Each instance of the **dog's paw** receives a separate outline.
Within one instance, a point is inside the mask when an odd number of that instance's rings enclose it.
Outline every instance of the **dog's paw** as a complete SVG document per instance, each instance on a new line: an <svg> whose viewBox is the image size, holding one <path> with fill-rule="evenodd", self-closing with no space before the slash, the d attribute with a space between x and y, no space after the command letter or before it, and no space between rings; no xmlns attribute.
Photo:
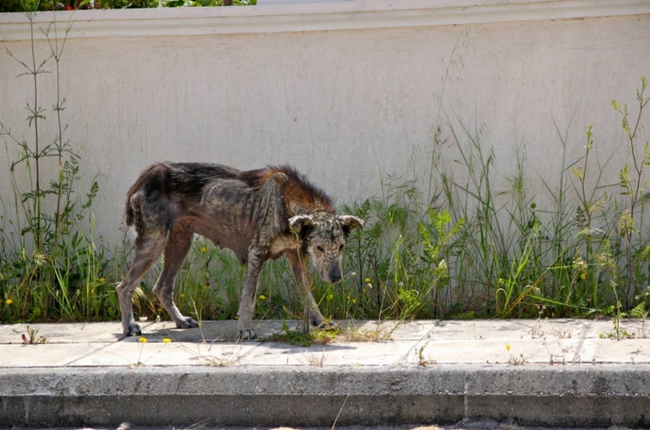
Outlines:
<svg viewBox="0 0 650 430"><path fill-rule="evenodd" d="M245 341L255 340L257 337L255 331L251 328L240 329L238 340Z"/></svg>
<svg viewBox="0 0 650 430"><path fill-rule="evenodd" d="M137 336L142 334L142 332L139 324L135 323L136 322L132 322L125 326L124 325L123 332L125 336Z"/></svg>
<svg viewBox="0 0 650 430"><path fill-rule="evenodd" d="M328 321L324 321L314 327L315 330L328 331L338 331L339 329L339 324L334 322Z"/></svg>
<svg viewBox="0 0 650 430"><path fill-rule="evenodd" d="M184 317L184 318L176 322L176 327L179 328L198 328L199 326L198 322L192 318L190 317Z"/></svg>

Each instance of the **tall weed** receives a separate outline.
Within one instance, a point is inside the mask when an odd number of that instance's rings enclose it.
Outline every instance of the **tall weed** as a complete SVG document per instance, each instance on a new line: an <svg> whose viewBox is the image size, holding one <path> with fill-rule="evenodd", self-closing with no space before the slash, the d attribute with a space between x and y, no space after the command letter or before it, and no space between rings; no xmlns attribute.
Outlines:
<svg viewBox="0 0 650 430"><path fill-rule="evenodd" d="M30 58L22 59L7 51L25 70L17 78L31 78L33 91L32 98L25 106L28 112L27 125L32 131L32 140L20 140L0 118L0 132L5 138L5 148L13 193L12 214L5 212L0 240L4 248L0 257L0 295L5 305L0 310L0 321L21 321L96 320L116 317L115 294L111 284L105 277L107 265L103 243L96 241L92 205L99 191L98 179L94 178L84 197L77 194L81 177L80 159L65 134L67 126L62 125L66 99L62 97L60 85L61 60L70 26L68 22L62 37L56 20L45 28L40 28L48 41L49 54L40 59L34 41L36 11L25 13L32 33ZM47 112L40 97L40 76L46 73L54 74L56 85L56 98L52 104L55 118L55 135L50 141L44 140L41 127L47 120Z"/></svg>

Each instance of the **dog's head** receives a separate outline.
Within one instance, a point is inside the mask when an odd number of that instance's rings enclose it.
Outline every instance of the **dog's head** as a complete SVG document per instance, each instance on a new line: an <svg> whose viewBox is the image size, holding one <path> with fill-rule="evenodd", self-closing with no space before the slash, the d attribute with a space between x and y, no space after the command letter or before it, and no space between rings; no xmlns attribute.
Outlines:
<svg viewBox="0 0 650 430"><path fill-rule="evenodd" d="M363 228L364 221L356 216L346 215L338 215L322 212L309 215L298 215L289 219L290 228L299 236L301 249L310 255L314 265L323 281L330 283L338 283L342 277L342 269L341 260L349 232L357 228Z"/></svg>

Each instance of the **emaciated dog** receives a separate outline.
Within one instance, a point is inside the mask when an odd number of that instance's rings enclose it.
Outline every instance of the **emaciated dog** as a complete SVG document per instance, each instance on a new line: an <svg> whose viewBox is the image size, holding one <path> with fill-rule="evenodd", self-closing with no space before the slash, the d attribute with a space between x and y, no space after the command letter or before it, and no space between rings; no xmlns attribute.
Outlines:
<svg viewBox="0 0 650 430"><path fill-rule="evenodd" d="M337 215L328 196L291 167L269 167L257 170L243 171L222 165L203 163L158 163L146 169L128 191L126 203L126 224L135 226L137 234L135 256L127 275L117 287L122 317L123 333L128 336L141 334L140 326L134 320L132 309L132 296L140 280L163 253L165 265L153 290L179 328L198 327L198 323L190 317L182 315L173 300L173 287L174 279L191 245L194 232L210 239L216 246L231 249L242 264L247 263L246 278L238 313L240 339L254 339L255 335L252 325L258 279L264 262L286 254L297 282L302 284L305 302L304 307L305 317L316 328L329 328L311 293L311 281L308 271L307 262L310 256L322 280L333 284L342 279L341 261L348 234L355 228L363 227L364 221L352 215Z"/></svg>

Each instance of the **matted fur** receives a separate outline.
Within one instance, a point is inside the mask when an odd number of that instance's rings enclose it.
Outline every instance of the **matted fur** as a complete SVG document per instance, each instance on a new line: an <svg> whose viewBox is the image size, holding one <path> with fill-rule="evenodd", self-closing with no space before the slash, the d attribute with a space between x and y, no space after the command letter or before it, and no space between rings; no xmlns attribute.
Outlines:
<svg viewBox="0 0 650 430"><path fill-rule="evenodd" d="M328 196L290 166L283 166L244 171L221 165L205 163L158 163L144 170L128 192L126 202L126 221L129 226L134 225L137 233L135 257L127 275L117 288L120 303L124 335L141 334L140 326L134 321L132 310L132 296L140 280L158 258L164 253L164 265L154 291L179 328L198 327L197 322L181 314L173 300L173 281L190 247L193 233L203 235L219 247L231 249L242 264L248 265L239 311L240 336L248 339L256 337L251 325L254 311L257 283L263 263L270 258L274 259L287 255L297 282L302 285L305 298L305 315L313 326L324 327L324 320L311 293L311 281L306 265L310 257L321 278L326 282L338 282L342 277L341 260L347 236L353 228L363 227L363 220L350 215L337 215Z"/></svg>

